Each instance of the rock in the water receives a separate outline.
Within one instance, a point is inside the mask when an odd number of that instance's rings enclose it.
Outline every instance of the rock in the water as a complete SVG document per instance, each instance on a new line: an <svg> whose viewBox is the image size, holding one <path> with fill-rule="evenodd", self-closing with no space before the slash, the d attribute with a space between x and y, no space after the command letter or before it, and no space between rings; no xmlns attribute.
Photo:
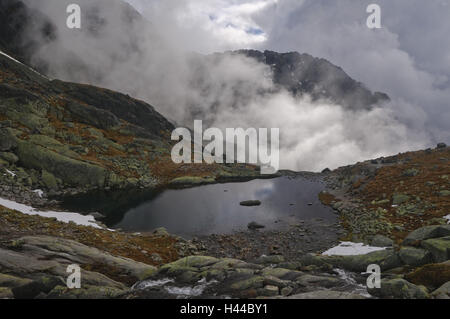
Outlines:
<svg viewBox="0 0 450 319"><path fill-rule="evenodd" d="M262 204L261 201L257 200L250 200L248 201L244 201L240 202L240 205L243 206L249 207L256 206L260 206Z"/></svg>
<svg viewBox="0 0 450 319"><path fill-rule="evenodd" d="M421 241L429 239L450 236L450 225L437 225L433 226L428 226L417 229L409 234L403 241L403 245L408 245L419 244Z"/></svg>
<svg viewBox="0 0 450 319"><path fill-rule="evenodd" d="M385 236L381 235L375 235L371 242L371 246L378 247L392 247L394 242L393 241L393 240Z"/></svg>
<svg viewBox="0 0 450 319"><path fill-rule="evenodd" d="M368 289L369 293L374 296L381 298L394 299L428 299L429 295L427 289L423 286L417 286L403 279L395 278L397 279L383 279L381 282L381 288Z"/></svg>
<svg viewBox="0 0 450 319"><path fill-rule="evenodd" d="M247 225L248 229L253 230L261 229L265 228L265 226L257 223L256 222L252 222Z"/></svg>

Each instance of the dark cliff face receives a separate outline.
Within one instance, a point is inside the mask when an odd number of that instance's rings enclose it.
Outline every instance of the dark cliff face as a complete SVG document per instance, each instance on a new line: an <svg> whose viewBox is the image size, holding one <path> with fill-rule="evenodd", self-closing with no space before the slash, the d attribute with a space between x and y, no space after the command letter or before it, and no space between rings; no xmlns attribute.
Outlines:
<svg viewBox="0 0 450 319"><path fill-rule="evenodd" d="M390 100L387 94L377 92L373 93L361 83L356 81L349 76L339 67L324 59L316 58L308 54L301 54L296 52L284 53L279 53L271 51L239 50L230 54L240 54L254 59L271 67L273 74L273 79L274 83L286 89L296 96L300 96L306 94L310 95L314 100L323 99L328 99L345 107L355 110L369 108L375 105L384 103Z"/></svg>

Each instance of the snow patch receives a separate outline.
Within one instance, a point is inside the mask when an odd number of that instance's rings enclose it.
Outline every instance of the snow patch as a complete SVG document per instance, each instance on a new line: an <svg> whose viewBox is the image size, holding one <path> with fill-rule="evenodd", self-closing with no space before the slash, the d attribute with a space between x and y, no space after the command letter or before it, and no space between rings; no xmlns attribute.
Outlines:
<svg viewBox="0 0 450 319"><path fill-rule="evenodd" d="M45 76L28 66L24 64L16 59L12 57L0 50L0 54L19 64L24 66L29 69L29 70L42 77L48 80L49 80L49 78Z"/></svg>
<svg viewBox="0 0 450 319"><path fill-rule="evenodd" d="M80 214L76 213L63 212L47 211L40 211L29 206L12 201L0 198L0 205L5 207L9 209L15 210L27 215L36 215L49 218L56 218L58 221L67 223L72 222L78 225L85 226L89 226L100 229L102 228L96 224L95 219L91 216L84 216Z"/></svg>
<svg viewBox="0 0 450 319"><path fill-rule="evenodd" d="M14 177L17 175L13 172L7 169L5 169L7 173Z"/></svg>
<svg viewBox="0 0 450 319"><path fill-rule="evenodd" d="M323 253L322 255L327 256L347 256L364 255L372 252L384 250L387 248L378 247L374 247L360 243L346 242L342 242L337 246L332 248Z"/></svg>

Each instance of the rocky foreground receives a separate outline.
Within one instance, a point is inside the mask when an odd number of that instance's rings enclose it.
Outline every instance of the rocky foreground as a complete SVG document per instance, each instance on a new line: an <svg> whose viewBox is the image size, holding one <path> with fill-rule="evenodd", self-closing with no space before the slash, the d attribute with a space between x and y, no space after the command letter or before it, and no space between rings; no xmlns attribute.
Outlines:
<svg viewBox="0 0 450 319"><path fill-rule="evenodd" d="M272 298L312 299L317 298L352 298L450 299L450 227L448 223L448 197L449 149L441 144L437 149L401 154L397 156L370 161L332 171L327 171L314 177L323 179L328 186L326 191L320 194L321 201L334 207L340 218L340 223L334 226L318 221L308 221L283 233L256 230L230 235L217 235L187 241L160 229L150 234L130 234L64 223L38 216L29 216L4 208L0 208L0 297L6 298ZM364 255L342 256L322 252L338 244L339 240L369 244L378 250ZM70 290L66 287L67 267L72 263L82 267L82 288ZM381 267L382 280L380 289L366 289L367 265L376 264Z"/></svg>

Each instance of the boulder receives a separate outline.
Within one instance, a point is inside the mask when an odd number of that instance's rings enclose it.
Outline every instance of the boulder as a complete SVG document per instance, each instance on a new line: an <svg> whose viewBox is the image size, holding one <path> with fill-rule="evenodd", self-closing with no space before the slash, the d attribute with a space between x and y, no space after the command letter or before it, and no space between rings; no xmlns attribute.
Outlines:
<svg viewBox="0 0 450 319"><path fill-rule="evenodd" d="M257 200L247 200L249 201L244 201L240 202L240 205L243 206L251 207L252 206L260 206L262 204L261 201Z"/></svg>
<svg viewBox="0 0 450 319"><path fill-rule="evenodd" d="M30 143L31 142L21 141L18 145L17 154L23 166L40 170L46 170L64 181L65 183L78 186L85 186L89 185L94 186L103 186L105 183L107 172L105 169L99 166L77 160L58 154L41 146Z"/></svg>
<svg viewBox="0 0 450 319"><path fill-rule="evenodd" d="M409 201L410 200L410 196L403 194L394 194L392 199L393 203L393 205L400 205L404 203Z"/></svg>
<svg viewBox="0 0 450 319"><path fill-rule="evenodd" d="M0 151L3 152L8 151L16 147L17 145L17 140L15 136L13 135L9 129L0 129Z"/></svg>
<svg viewBox="0 0 450 319"><path fill-rule="evenodd" d="M385 236L381 235L375 235L371 241L371 246L378 247L392 247L394 242L393 241L393 240Z"/></svg>
<svg viewBox="0 0 450 319"><path fill-rule="evenodd" d="M368 292L372 295L376 297L387 299L428 299L429 295L427 289L423 286L417 286L403 279L396 278L394 279L382 279L381 284L381 288L368 289Z"/></svg>
<svg viewBox="0 0 450 319"><path fill-rule="evenodd" d="M435 225L433 226L427 226L417 229L409 234L403 241L403 245L411 245L415 244L416 245L422 241L433 238L437 238L441 237L450 236L450 225Z"/></svg>
<svg viewBox="0 0 450 319"><path fill-rule="evenodd" d="M438 263L446 261L450 259L450 236L438 238L433 239L429 239L424 241L422 241L421 246L427 250L431 252L434 261Z"/></svg>
<svg viewBox="0 0 450 319"><path fill-rule="evenodd" d="M253 230L261 229L265 228L265 226L257 223L255 222L251 222L247 225L248 229Z"/></svg>
<svg viewBox="0 0 450 319"><path fill-rule="evenodd" d="M45 170L42 170L41 177L42 181L47 188L51 190L55 190L58 188L58 184L56 179L53 174L50 173Z"/></svg>
<svg viewBox="0 0 450 319"><path fill-rule="evenodd" d="M0 159L2 159L11 164L13 164L17 163L19 159L14 153L8 152L0 152Z"/></svg>
<svg viewBox="0 0 450 319"><path fill-rule="evenodd" d="M441 287L436 290L432 292L432 296L437 299L450 299L450 281L442 285Z"/></svg>
<svg viewBox="0 0 450 319"><path fill-rule="evenodd" d="M404 247L399 251L399 256L403 263L415 267L424 265L429 263L432 262L432 257L430 252L424 249L417 248L411 247Z"/></svg>

